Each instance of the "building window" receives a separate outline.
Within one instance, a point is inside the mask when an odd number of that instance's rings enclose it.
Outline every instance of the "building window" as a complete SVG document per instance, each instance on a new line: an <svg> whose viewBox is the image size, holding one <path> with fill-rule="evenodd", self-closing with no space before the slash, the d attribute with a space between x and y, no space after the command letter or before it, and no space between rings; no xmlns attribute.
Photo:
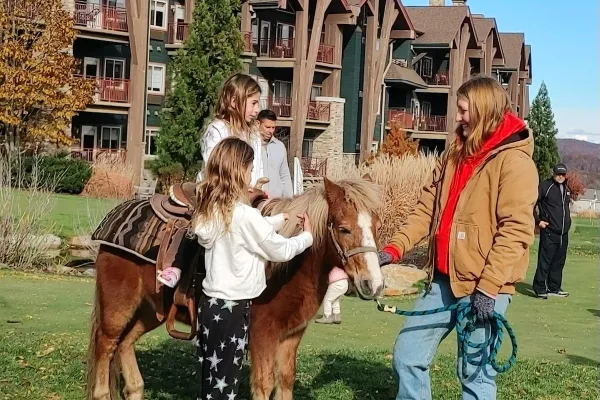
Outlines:
<svg viewBox="0 0 600 400"><path fill-rule="evenodd" d="M416 66L416 70L421 76L422 77L426 77L431 78L433 74L433 59L429 57L423 57L422 59L418 61Z"/></svg>
<svg viewBox="0 0 600 400"><path fill-rule="evenodd" d="M151 0L150 7L150 26L156 28L166 29L167 21L167 2L160 0Z"/></svg>
<svg viewBox="0 0 600 400"><path fill-rule="evenodd" d="M310 101L316 101L316 97L320 97L322 94L322 88L321 86L313 85L311 88Z"/></svg>
<svg viewBox="0 0 600 400"><path fill-rule="evenodd" d="M302 157L312 157L313 145L314 140L312 139L304 139L302 145Z"/></svg>
<svg viewBox="0 0 600 400"><path fill-rule="evenodd" d="M149 64L148 69L148 75L147 80L148 92L152 94L164 95L165 68L165 64Z"/></svg>
<svg viewBox="0 0 600 400"><path fill-rule="evenodd" d="M101 126L101 149L110 149L115 150L120 149L121 135L121 126Z"/></svg>
<svg viewBox="0 0 600 400"><path fill-rule="evenodd" d="M283 81L274 81L274 89L273 104L286 104L291 101L292 93L292 83Z"/></svg>
<svg viewBox="0 0 600 400"><path fill-rule="evenodd" d="M251 30L252 28L252 43L254 44L258 44L258 21L256 18L252 20Z"/></svg>
<svg viewBox="0 0 600 400"><path fill-rule="evenodd" d="M278 45L289 46L291 41L293 41L295 34L295 28L293 25L281 23L277 23L276 30L276 38Z"/></svg>
<svg viewBox="0 0 600 400"><path fill-rule="evenodd" d="M156 138L159 132L158 128L150 127L146 129L144 142L145 154L147 156L156 156Z"/></svg>

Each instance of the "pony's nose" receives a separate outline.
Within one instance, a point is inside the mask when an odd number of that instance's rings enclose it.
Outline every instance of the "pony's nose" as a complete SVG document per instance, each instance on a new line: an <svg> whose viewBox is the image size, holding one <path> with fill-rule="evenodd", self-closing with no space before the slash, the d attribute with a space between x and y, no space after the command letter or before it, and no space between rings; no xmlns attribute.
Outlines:
<svg viewBox="0 0 600 400"><path fill-rule="evenodd" d="M370 295L374 294L374 293L371 280L361 280L360 284L362 293L363 293L366 295Z"/></svg>

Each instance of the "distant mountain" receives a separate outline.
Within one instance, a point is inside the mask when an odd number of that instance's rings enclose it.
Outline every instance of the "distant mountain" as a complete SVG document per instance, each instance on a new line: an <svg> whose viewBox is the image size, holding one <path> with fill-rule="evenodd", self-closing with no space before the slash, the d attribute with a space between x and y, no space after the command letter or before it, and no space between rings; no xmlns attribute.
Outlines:
<svg viewBox="0 0 600 400"><path fill-rule="evenodd" d="M557 141L561 162L565 163L569 169L575 170L579 173L586 188L593 188L600 189L600 144L593 143L581 140L573 139L557 139Z"/></svg>

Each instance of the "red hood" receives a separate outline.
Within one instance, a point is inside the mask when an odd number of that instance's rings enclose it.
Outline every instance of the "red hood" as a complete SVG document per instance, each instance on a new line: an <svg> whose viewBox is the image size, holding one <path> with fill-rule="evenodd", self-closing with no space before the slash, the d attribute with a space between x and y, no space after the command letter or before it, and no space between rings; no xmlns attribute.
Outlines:
<svg viewBox="0 0 600 400"><path fill-rule="evenodd" d="M511 112L506 112L504 117L500 124L492 135L484 143L480 151L475 155L468 158L478 158L499 146L502 142L512 135L522 131L526 126L525 122Z"/></svg>

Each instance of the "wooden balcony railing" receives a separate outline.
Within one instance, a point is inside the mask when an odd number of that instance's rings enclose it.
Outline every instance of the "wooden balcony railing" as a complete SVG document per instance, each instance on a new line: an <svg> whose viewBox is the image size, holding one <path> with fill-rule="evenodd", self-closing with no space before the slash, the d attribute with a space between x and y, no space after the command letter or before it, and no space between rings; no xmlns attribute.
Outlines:
<svg viewBox="0 0 600 400"><path fill-rule="evenodd" d="M99 4L95 4L78 1L75 4L74 20L76 26L84 26L84 27L114 31L127 32L128 30L126 9L112 6L104 6Z"/></svg>
<svg viewBox="0 0 600 400"><path fill-rule="evenodd" d="M242 36L244 45L244 52L253 52L252 35L252 33L250 32L242 32Z"/></svg>
<svg viewBox="0 0 600 400"><path fill-rule="evenodd" d="M308 106L307 119L310 120L320 121L327 122L330 120L330 110L331 104L326 102L310 101Z"/></svg>
<svg viewBox="0 0 600 400"><path fill-rule="evenodd" d="M292 108L292 98L275 97L271 97L269 103L268 107L272 109L278 117L290 118L292 114L291 110Z"/></svg>
<svg viewBox="0 0 600 400"><path fill-rule="evenodd" d="M419 120L417 129L421 131L446 132L447 130L447 120L446 116L435 116L422 116Z"/></svg>
<svg viewBox="0 0 600 400"><path fill-rule="evenodd" d="M124 149L93 148L81 148L79 149L71 149L71 158L80 159L89 162L93 162L99 158L106 157L111 157L120 158L124 160L126 159L126 150Z"/></svg>
<svg viewBox="0 0 600 400"><path fill-rule="evenodd" d="M422 73L420 75L425 82L429 85L436 86L444 85L446 86L450 84L449 77L449 71L446 69L440 69L430 77L426 76Z"/></svg>
<svg viewBox="0 0 600 400"><path fill-rule="evenodd" d="M128 103L130 99L129 91L130 81L125 79L103 78L93 78L87 77L84 79L91 79L96 81L97 85L95 97L96 101L120 103ZM79 76L83 78L85 77Z"/></svg>
<svg viewBox="0 0 600 400"><path fill-rule="evenodd" d="M330 45L322 44L321 45L320 43L316 61L322 63L333 64L334 60L334 47Z"/></svg>
<svg viewBox="0 0 600 400"><path fill-rule="evenodd" d="M324 159L312 157L301 157L301 164L303 175L306 177L325 177L327 172L327 159Z"/></svg>
<svg viewBox="0 0 600 400"><path fill-rule="evenodd" d="M412 113L405 109L401 108L399 109L390 109L388 112L388 118L387 125L390 126L393 124L397 124L400 128L409 129L414 129L414 122Z"/></svg>
<svg viewBox="0 0 600 400"><path fill-rule="evenodd" d="M258 52L259 56L265 57L276 58L289 59L294 58L294 38L290 39L260 39L258 47Z"/></svg>
<svg viewBox="0 0 600 400"><path fill-rule="evenodd" d="M168 44L181 44L187 39L188 35L188 23L168 23Z"/></svg>

